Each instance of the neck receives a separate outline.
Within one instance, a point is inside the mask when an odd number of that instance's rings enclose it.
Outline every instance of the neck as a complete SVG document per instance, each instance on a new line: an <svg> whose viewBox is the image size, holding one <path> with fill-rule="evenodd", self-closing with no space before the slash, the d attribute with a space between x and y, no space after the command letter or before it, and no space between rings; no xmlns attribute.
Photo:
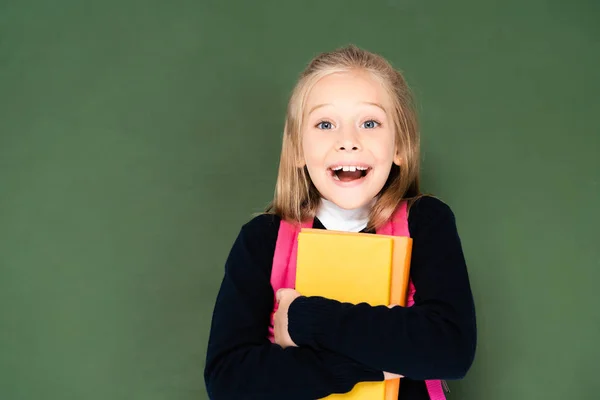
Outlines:
<svg viewBox="0 0 600 400"><path fill-rule="evenodd" d="M326 199L322 199L316 215L320 222L329 230L333 230L351 232L358 232L364 229L367 225L369 221L369 214L373 201L359 208L350 210L344 209L338 206L334 203Z"/></svg>

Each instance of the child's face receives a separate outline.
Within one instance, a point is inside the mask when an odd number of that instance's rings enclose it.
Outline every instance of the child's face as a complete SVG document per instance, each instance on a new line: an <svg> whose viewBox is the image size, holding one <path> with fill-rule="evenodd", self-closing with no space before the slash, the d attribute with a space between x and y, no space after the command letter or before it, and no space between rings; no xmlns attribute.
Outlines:
<svg viewBox="0 0 600 400"><path fill-rule="evenodd" d="M400 164L395 147L395 136L391 114L392 104L383 86L368 73L360 71L330 74L317 82L310 92L306 102L304 125L301 132L304 161L313 182L321 196L345 209L354 209L367 204L381 191L388 177L393 163Z"/></svg>

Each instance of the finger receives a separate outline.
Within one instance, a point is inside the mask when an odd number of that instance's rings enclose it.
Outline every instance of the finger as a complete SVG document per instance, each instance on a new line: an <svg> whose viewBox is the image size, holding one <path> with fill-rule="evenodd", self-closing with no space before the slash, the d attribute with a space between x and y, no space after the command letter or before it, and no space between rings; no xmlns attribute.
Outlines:
<svg viewBox="0 0 600 400"><path fill-rule="evenodd" d="M384 380L392 380L396 379L403 378L403 376L398 374L386 372L384 370Z"/></svg>
<svg viewBox="0 0 600 400"><path fill-rule="evenodd" d="M285 290L287 289L281 288L283 289L279 289L276 293L276 298L277 302L280 302Z"/></svg>

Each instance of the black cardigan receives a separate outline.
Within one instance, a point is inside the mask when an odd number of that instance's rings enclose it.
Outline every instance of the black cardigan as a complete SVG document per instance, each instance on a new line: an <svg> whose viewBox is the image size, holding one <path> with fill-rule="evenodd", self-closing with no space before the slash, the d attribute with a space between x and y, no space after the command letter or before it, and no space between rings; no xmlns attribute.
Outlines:
<svg viewBox="0 0 600 400"><path fill-rule="evenodd" d="M453 214L447 205L432 197L422 197L411 206L408 223L413 243L411 267L411 277L416 289L414 307L372 307L366 304L353 305L319 297L299 297L289 308L289 333L298 347L284 349L266 339L273 305L273 290L270 284L270 275L280 219L272 215L258 216L243 226L226 261L224 276L213 313L205 370L206 388L211 399L309 400L349 391L358 382L383 380L383 370L403 375L399 399L406 400L428 399L423 379L462 379L472 364L476 346L475 310L465 261ZM316 218L314 228L325 228Z"/></svg>

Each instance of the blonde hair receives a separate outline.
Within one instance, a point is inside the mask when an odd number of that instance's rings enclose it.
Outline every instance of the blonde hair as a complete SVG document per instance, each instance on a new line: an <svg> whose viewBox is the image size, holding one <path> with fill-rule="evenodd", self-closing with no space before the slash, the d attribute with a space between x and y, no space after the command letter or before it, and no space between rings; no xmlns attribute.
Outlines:
<svg viewBox="0 0 600 400"><path fill-rule="evenodd" d="M360 70L368 72L382 83L389 95L393 106L392 118L395 130L396 146L402 161L401 166L393 165L386 183L378 195L370 214L369 229L376 229L387 221L402 200L413 201L421 195L419 185L419 153L420 143L417 116L411 93L405 80L400 72L393 68L391 64L381 56L351 45L329 52L322 53L313 59L302 73L289 100L284 128L281 155L274 197L265 212L275 214L288 222L299 223L314 218L320 201L320 195L302 162L301 132L306 100L311 89L322 78L333 73Z"/></svg>

